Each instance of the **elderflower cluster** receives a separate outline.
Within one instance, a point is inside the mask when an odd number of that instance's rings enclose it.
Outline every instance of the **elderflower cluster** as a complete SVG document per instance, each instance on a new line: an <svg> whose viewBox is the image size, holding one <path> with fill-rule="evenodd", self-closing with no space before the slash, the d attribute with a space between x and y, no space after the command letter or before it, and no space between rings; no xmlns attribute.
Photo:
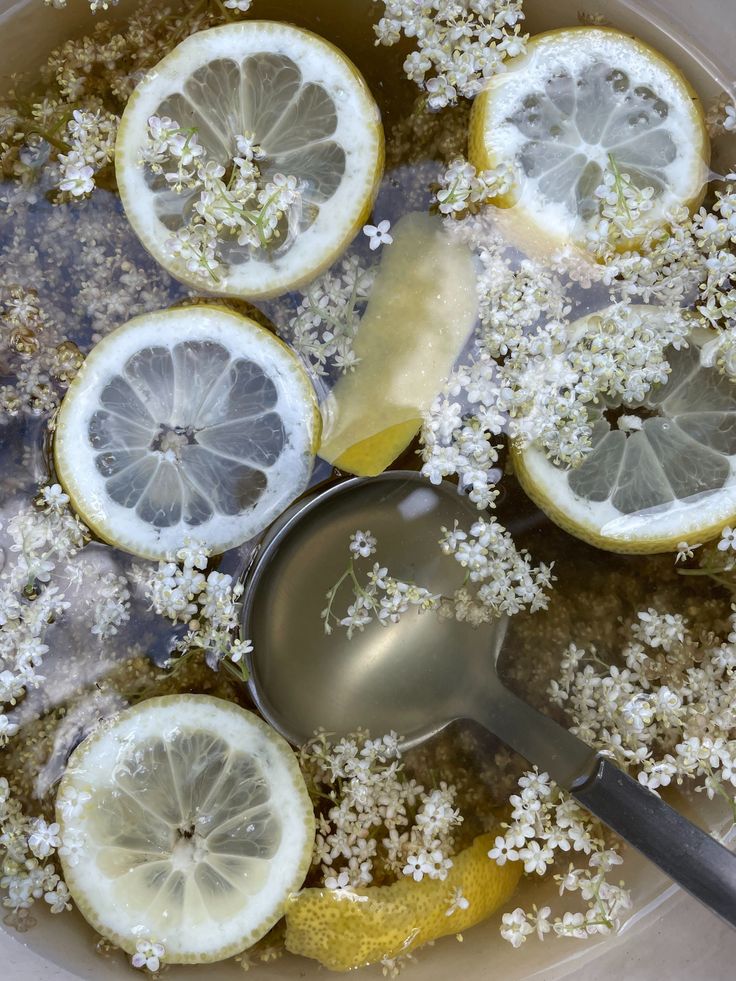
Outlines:
<svg viewBox="0 0 736 981"><path fill-rule="evenodd" d="M59 824L47 822L43 817L31 817L24 814L19 804L11 795L7 779L0 777L0 889L3 893L2 904L7 911L3 922L20 930L27 929L34 921L29 911L37 900L43 900L54 915L71 909L69 891L56 870L56 866L50 859L62 844L59 834Z"/></svg>
<svg viewBox="0 0 736 981"><path fill-rule="evenodd" d="M83 356L75 344L63 337L60 330L42 308L35 290L0 284L0 358L6 367L5 373L13 376L0 385L0 422L21 414L38 415L47 414L57 408L64 390L82 364Z"/></svg>
<svg viewBox="0 0 736 981"><path fill-rule="evenodd" d="M118 4L118 0L88 0L90 10L94 13L101 11L105 12ZM44 5L58 9L66 9L69 0L43 0Z"/></svg>
<svg viewBox="0 0 736 981"><path fill-rule="evenodd" d="M588 330L555 355L546 345L529 357L519 351L513 360L515 391L506 404L515 417L512 434L526 441L540 440L553 462L576 466L581 463L590 447L593 424L600 411L593 408L596 403L639 406L654 385L666 383L669 372L666 348L687 346L687 337L693 325L680 310L663 308L656 319L645 317L626 305L611 307L590 319ZM504 364L504 375L510 368Z"/></svg>
<svg viewBox="0 0 736 981"><path fill-rule="evenodd" d="M526 609L532 612L547 608L549 598L546 592L553 582L552 567L544 564L534 567L527 551L517 549L510 534L493 518L477 520L466 533L456 521L452 529L443 528L439 545L444 555L452 557L464 571L464 580L451 596L435 594L425 587L399 580L389 575L388 568L375 561L362 582L356 571L356 560L371 557L376 551L377 541L369 532L355 531L350 540L351 557L347 569L327 593L327 605L321 614L327 634L331 633L334 623L345 628L349 640L356 629L361 631L373 622L383 626L395 623L413 607L419 612L436 611L442 618L453 619L477 626L504 615L512 615ZM333 612L333 603L345 582L351 587L353 600L343 617Z"/></svg>
<svg viewBox="0 0 736 981"><path fill-rule="evenodd" d="M663 613L650 609L639 612L631 626L629 639L621 652L622 667L603 665L592 647L587 651L570 644L562 659L560 678L552 683L550 691L553 701L564 709L572 723L570 730L637 777L640 783L654 792L671 784L685 785L712 798L717 794L728 798L736 816L736 612L731 613L731 633L724 639L710 633L699 636L690 631L687 620L680 614Z"/></svg>
<svg viewBox="0 0 736 981"><path fill-rule="evenodd" d="M175 644L172 653L179 656L169 662L174 667L183 659L196 651L204 652L206 662L215 671L222 665L243 680L247 679L247 669L243 658L253 650L250 641L234 637L239 627L240 598L243 592L243 583L233 581L232 576L212 570L205 576L210 552L202 543L188 542L170 560L159 562L156 568L138 568L136 575L153 610L175 623L185 623L189 629Z"/></svg>
<svg viewBox="0 0 736 981"><path fill-rule="evenodd" d="M69 151L59 154L58 160L61 166L59 188L75 197L86 196L94 190L96 173L113 160L119 117L101 109L93 110L74 109L66 128Z"/></svg>
<svg viewBox="0 0 736 981"><path fill-rule="evenodd" d="M465 582L450 599L444 598L439 608L440 615L469 623L476 626L504 615L513 615L525 609L533 613L547 608L549 601L547 591L553 583L552 567L542 563L535 568L526 549L516 549L512 536L493 516L487 519L479 518L466 533L456 521L452 529L443 528L440 546L444 554L452 557L465 571Z"/></svg>
<svg viewBox="0 0 736 981"><path fill-rule="evenodd" d="M459 96L471 99L477 95L486 80L504 69L504 61L524 52L528 36L521 33L523 14L521 0L380 0L384 6L383 15L374 28L379 44L394 45L403 37L414 40L416 47L404 60L404 70L408 78L416 82L427 93L427 103L432 110L456 104Z"/></svg>
<svg viewBox="0 0 736 981"><path fill-rule="evenodd" d="M628 175L620 170L613 156L609 154L607 167L603 175L603 181L593 192L599 203L599 217L587 231L587 242L593 252L604 242L606 251L614 247L619 248L623 244L641 234L642 223L646 223L646 214L654 208L654 187L639 188Z"/></svg>
<svg viewBox="0 0 736 981"><path fill-rule="evenodd" d="M40 496L41 509L30 507L21 508L7 523L6 530L11 542L0 578L0 703L14 703L28 687L38 688L44 680L40 670L49 647L43 641L50 622L59 617L70 605L57 584L48 585L53 573L62 562L67 562L84 544L86 529L66 507L68 499L57 485L53 485Z"/></svg>
<svg viewBox="0 0 736 981"><path fill-rule="evenodd" d="M359 256L353 254L343 258L327 272L316 279L303 290L295 312L289 316L285 327L280 328L280 333L308 363L313 373L321 378L331 372L344 373L354 370L361 360L353 351L353 344L373 281L376 266L366 267Z"/></svg>
<svg viewBox="0 0 736 981"><path fill-rule="evenodd" d="M22 507L7 522L5 530L9 539L0 578L0 749L19 731L10 711L23 697L28 689L39 688L45 680L42 672L44 659L49 650L45 636L50 624L62 617L70 604L57 584L50 581L59 568L81 549L85 540L86 529L67 508L68 498L57 484L44 487L38 497L37 507ZM68 891L49 859L65 844L60 840L58 824L24 814L19 803L11 798L7 780L0 778L0 889L4 893L2 903L10 911L4 921L22 930L33 923L29 911L36 900L44 900L55 914L70 908ZM123 609L115 614L105 611L108 623L127 612Z"/></svg>
<svg viewBox="0 0 736 981"><path fill-rule="evenodd" d="M320 810L312 864L319 866L327 889L348 889L394 880L402 874L420 882L424 877L443 880L452 866L454 850L454 831L464 820L455 805L456 788L443 782L435 789L427 790L406 775L397 736L394 732L373 740L367 732L360 730L334 743L323 733L318 733L300 752L300 764Z"/></svg>
<svg viewBox="0 0 736 981"><path fill-rule="evenodd" d="M351 555L347 570L326 593L327 605L321 612L325 633L330 635L334 623L347 629L347 637L351 640L355 630L362 631L368 624L375 622L382 626L397 622L411 608L415 608L419 613L438 608L440 597L431 593L428 589L396 579L388 574L388 569L376 562L367 574L364 582L359 581L354 562L361 558L368 558L375 553L377 542L370 532L358 531L351 535L349 548ZM344 616L333 613L333 603L346 580L351 588L353 599Z"/></svg>
<svg viewBox="0 0 736 981"><path fill-rule="evenodd" d="M277 173L268 181L263 178L257 162L264 155L251 134L235 135L232 155L227 168L215 160L208 159L194 129L185 130L173 119L155 116L149 117L147 138L141 149L141 162L175 192L186 193L194 199L188 222L171 236L166 246L171 256L182 260L190 272L197 273L211 282L221 282L228 256L234 250L246 255L250 250L266 248L278 239L289 240L296 232L301 212L301 197L296 178Z"/></svg>
<svg viewBox="0 0 736 981"><path fill-rule="evenodd" d="M607 846L600 822L535 767L518 779L519 793L510 797L511 819L501 825L503 833L497 836L488 856L500 865L510 862L522 862L526 874L543 876L555 867L561 870L553 875L559 886L560 895L578 892L581 908L553 915L550 906L526 911L520 907L502 916L501 936L515 947L519 947L535 932L541 941L550 932L557 936L583 939L595 934L608 934L618 930L621 914L631 906L630 894L622 885L609 881L609 873L623 861L616 848Z"/></svg>
<svg viewBox="0 0 736 981"><path fill-rule="evenodd" d="M490 199L508 193L512 184L512 176L510 168L504 165L491 169L478 172L475 167L459 155L450 164L441 177L435 195L439 212L444 215L459 215L477 210L479 206Z"/></svg>
<svg viewBox="0 0 736 981"><path fill-rule="evenodd" d="M422 474L436 485L445 477L457 475L460 486L480 510L493 506L498 493L494 485L501 479L501 471L498 465L500 444L496 439L504 430L506 421L504 413L498 409L498 393L495 382L496 365L490 357L482 355L469 363L458 367L451 376L444 393L436 398L424 418L421 435Z"/></svg>

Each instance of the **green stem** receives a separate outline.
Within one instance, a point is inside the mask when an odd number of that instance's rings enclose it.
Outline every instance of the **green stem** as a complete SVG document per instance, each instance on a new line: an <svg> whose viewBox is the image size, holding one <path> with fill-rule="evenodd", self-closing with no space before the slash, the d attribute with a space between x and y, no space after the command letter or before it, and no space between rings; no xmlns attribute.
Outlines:
<svg viewBox="0 0 736 981"><path fill-rule="evenodd" d="M221 0L215 0L215 4L219 9L224 17L228 22L235 22L237 19L228 8L226 8Z"/></svg>
<svg viewBox="0 0 736 981"><path fill-rule="evenodd" d="M627 203L624 191L624 179L616 163L615 159L611 153L608 153L608 160L614 174L619 204L624 210L629 220L631 220L631 213Z"/></svg>
<svg viewBox="0 0 736 981"><path fill-rule="evenodd" d="M46 130L36 124L31 119L30 124L29 133L39 136L60 151L64 153L69 153L72 149L70 144L65 141L59 139L53 135L53 131Z"/></svg>

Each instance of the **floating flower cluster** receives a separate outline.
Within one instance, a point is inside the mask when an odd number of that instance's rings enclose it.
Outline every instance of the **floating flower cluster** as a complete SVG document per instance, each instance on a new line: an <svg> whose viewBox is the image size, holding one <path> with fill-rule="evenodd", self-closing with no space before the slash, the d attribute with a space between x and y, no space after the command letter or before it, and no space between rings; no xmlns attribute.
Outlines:
<svg viewBox="0 0 736 981"><path fill-rule="evenodd" d="M444 528L440 546L444 554L452 557L466 571L466 583L450 598L443 598L439 609L440 615L477 625L505 615L513 615L525 609L533 613L547 608L549 601L547 592L554 580L551 566L541 563L535 568L526 549L517 549L511 535L494 517L478 519L466 532L455 523L451 530Z"/></svg>
<svg viewBox="0 0 736 981"><path fill-rule="evenodd" d="M673 784L686 785L713 798L716 794L728 800L736 816L736 649L736 611L731 616L731 632L726 640L711 633L701 636L691 633L686 619L680 614L662 613L650 609L639 612L632 626L630 639L620 654L625 667L607 666L597 658L595 649L583 650L572 644L564 654L560 679L552 683L551 698L565 710L572 723L571 730L592 746L605 753L652 791Z"/></svg>
<svg viewBox="0 0 736 981"><path fill-rule="evenodd" d="M355 563L359 558L368 558L375 553L377 541L370 533L358 530L351 536L349 548L351 555L347 569L326 594L327 605L321 612L326 634L331 634L334 623L347 629L347 638L351 640L355 630L361 631L373 621L383 626L397 622L411 607L420 612L439 608L440 597L423 587L396 579L388 574L388 569L376 562L367 574L365 583L361 583L356 572ZM349 582L354 600L348 607L345 616L333 613L333 604L345 581Z"/></svg>
<svg viewBox="0 0 736 981"><path fill-rule="evenodd" d="M550 906L526 911L520 907L502 915L501 936L517 948L535 933L541 941L550 932L557 936L584 939L592 935L612 933L619 928L621 915L631 904L629 892L620 884L609 881L609 873L623 861L616 848L607 845L602 827L598 821L544 774L535 769L519 778L519 793L510 797L511 821L503 824L504 833L497 836L488 856L502 866L508 861L523 863L526 874L543 876L553 868L562 867L554 876L559 885L560 895L578 892L583 910L569 910L553 916ZM568 861L573 856L578 857L576 862Z"/></svg>
<svg viewBox="0 0 736 981"><path fill-rule="evenodd" d="M435 594L425 587L402 581L390 575L388 568L375 561L363 583L358 577L356 561L374 556L378 543L370 532L356 531L351 537L349 546L351 555L347 569L327 593L327 605L321 613L326 633L332 633L333 623L346 628L348 639L374 622L382 626L396 623L412 608L418 612L435 611L441 616L477 626L506 614L512 615L524 609L534 612L547 607L549 599L546 591L554 580L551 567L544 564L534 567L526 550L517 550L511 536L494 517L487 519L479 518L466 533L455 521L453 529L442 528L441 549L445 555L452 556L465 572L464 581L451 597ZM346 581L351 589L353 600L342 617L333 611L335 599Z"/></svg>
<svg viewBox="0 0 736 981"><path fill-rule="evenodd" d="M319 812L313 864L320 867L326 888L347 890L372 883L383 884L405 874L420 882L424 877L444 880L453 863L454 833L463 820L455 804L455 787L442 783L434 790L427 790L406 775L397 736L394 732L373 740L366 731L359 731L333 743L325 733L318 733L300 752L300 763L310 785Z"/></svg>
<svg viewBox="0 0 736 981"><path fill-rule="evenodd" d="M147 139L141 149L141 161L174 191L192 201L190 218L168 240L167 247L171 256L183 260L188 270L216 283L221 280L227 256L237 245L241 252L265 248L280 238L288 241L294 234L301 208L301 197L295 177L276 173L269 181L263 178L257 162L264 155L251 134L236 135L231 159L227 168L213 159L208 159L194 129L185 130L175 121L167 117L150 116Z"/></svg>
<svg viewBox="0 0 736 981"><path fill-rule="evenodd" d="M38 689L44 682L43 662L50 649L45 636L51 624L62 617L71 604L57 583L57 572L85 543L86 529L67 508L68 498L57 484L42 488L37 507L21 507L7 522L5 530L9 538L0 580L0 749L19 729L8 713L22 698L28 689ZM58 836L59 826L44 819L24 814L20 804L11 796L7 780L0 777L0 888L4 893L2 903L9 911L5 921L21 930L33 922L29 911L35 901L43 899L55 914L70 908L68 891L49 859L62 844ZM115 614L105 610L107 629L127 617L127 590L118 593L118 606Z"/></svg>
<svg viewBox="0 0 736 981"><path fill-rule="evenodd" d="M342 259L326 273L313 281L302 293L295 313L289 312L276 318L279 323L286 319L286 326L280 328L280 333L308 363L313 373L319 377L332 373L344 373L353 370L360 362L353 349L353 344L373 281L376 267L366 267L358 255L353 254Z"/></svg>
<svg viewBox="0 0 736 981"><path fill-rule="evenodd" d="M75 197L81 197L93 192L95 185L95 174L113 161L119 117L100 109L94 111L75 109L66 127L69 150L58 157L61 168L60 190L68 193Z"/></svg>
<svg viewBox="0 0 736 981"><path fill-rule="evenodd" d="M0 358L5 367L3 374L12 374L13 380L0 385L0 422L24 413L32 415L48 414L58 407L62 393L81 365L84 357L75 344L63 337L60 330L42 308L35 290L0 285Z"/></svg>
<svg viewBox="0 0 736 981"><path fill-rule="evenodd" d="M435 193L435 198L439 212L444 215L461 216L471 211L477 211L484 202L505 194L510 190L512 182L511 169L503 167L477 172L476 168L462 157L456 157L449 165L442 176Z"/></svg>
<svg viewBox="0 0 736 981"><path fill-rule="evenodd" d="M394 45L404 37L415 41L416 47L404 60L404 70L407 76L425 90L429 107L436 110L456 103L458 97L473 98L478 94L486 80L504 69L504 60L524 52L528 36L520 33L523 16L521 0L382 0L384 12L374 29L379 44Z"/></svg>
<svg viewBox="0 0 736 981"><path fill-rule="evenodd" d="M214 671L222 665L244 681L248 677L244 657L253 650L250 641L234 637L239 625L240 599L243 592L243 583L233 581L232 576L212 570L205 576L210 552L202 543L190 542L177 551L170 561L161 562L155 567L138 567L135 576L153 610L169 619L172 623L185 623L189 629L174 645L169 666L175 668L180 660L196 652L203 652L207 663Z"/></svg>

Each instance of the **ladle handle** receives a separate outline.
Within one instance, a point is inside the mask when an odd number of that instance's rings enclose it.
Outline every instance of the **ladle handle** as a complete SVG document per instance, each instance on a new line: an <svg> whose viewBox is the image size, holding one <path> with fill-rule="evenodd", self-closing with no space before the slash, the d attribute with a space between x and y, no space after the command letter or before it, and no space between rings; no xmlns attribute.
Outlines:
<svg viewBox="0 0 736 981"><path fill-rule="evenodd" d="M736 856L712 837L691 822L608 760L600 757L596 773L583 786L571 788L574 798L655 864L684 889L732 926L736 926Z"/></svg>
<svg viewBox="0 0 736 981"><path fill-rule="evenodd" d="M472 716L531 763L536 764L576 798L580 803L661 869L672 879L731 925L736 927L736 856L722 845L609 761L598 755L579 738L552 719L542 714L503 686L495 675L490 683L476 689L476 704Z"/></svg>

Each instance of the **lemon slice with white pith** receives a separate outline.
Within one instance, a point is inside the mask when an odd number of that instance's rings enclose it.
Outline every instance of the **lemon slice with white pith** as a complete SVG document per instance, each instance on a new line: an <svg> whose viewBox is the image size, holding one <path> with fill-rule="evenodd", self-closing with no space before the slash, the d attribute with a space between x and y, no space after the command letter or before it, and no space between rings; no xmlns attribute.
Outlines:
<svg viewBox="0 0 736 981"><path fill-rule="evenodd" d="M54 455L57 473L77 513L103 540L147 558L163 558L176 552L188 537L205 543L217 554L260 533L308 485L320 428L319 412L312 384L293 352L256 322L214 304L143 314L114 331L92 350L63 400L55 432Z"/></svg>
<svg viewBox="0 0 736 981"><path fill-rule="evenodd" d="M555 522L575 536L601 548L619 552L646 553L675 550L681 542L701 543L718 535L723 526L736 520L736 385L714 367L701 365L700 349L703 338L693 334L689 347L666 352L672 370L666 383L654 386L641 404L623 406L604 399L588 411L592 429L592 448L579 468L569 469L554 465L539 444L511 447L515 471L525 491ZM641 317L658 318L658 307L634 306L630 310ZM584 318L572 327L573 332L583 330L589 318Z"/></svg>
<svg viewBox="0 0 736 981"><path fill-rule="evenodd" d="M198 963L218 960L242 951L262 937L281 916L288 895L301 886L310 864L315 825L311 802L294 754L286 742L258 717L231 703L204 695L174 695L145 700L100 727L73 752L58 790L56 810L63 843L60 855L67 885L79 909L97 931L131 954L142 939L164 944L167 963Z"/></svg>
<svg viewBox="0 0 736 981"><path fill-rule="evenodd" d="M595 193L610 168L640 189L653 188L653 208L641 216L641 230L660 226L673 206L696 207L708 178L709 143L699 100L681 73L660 54L637 39L613 30L592 28L554 30L531 39L526 54L507 63L509 70L494 77L476 100L471 112L470 160L481 169L506 163L513 173L513 189L496 204L518 208L520 218L531 223L551 243L584 242L587 232L600 216L600 202Z"/></svg>
<svg viewBox="0 0 736 981"><path fill-rule="evenodd" d="M313 278L335 260L359 229L371 209L383 165L383 136L378 108L358 70L341 51L315 34L283 23L250 20L198 32L179 44L138 85L123 113L116 145L116 177L126 214L141 241L161 265L189 285L230 296L261 297L282 293ZM278 173L297 178L300 195L300 213L291 217L290 232L265 249L238 244L236 238L222 238L223 273L216 282L204 272L189 270L182 259L173 257L167 243L173 232L186 225L192 194L174 192L163 176L152 173L139 162L150 116L174 118L184 129L194 129L209 159L230 167L237 135L252 134L265 155L257 161L264 180Z"/></svg>

